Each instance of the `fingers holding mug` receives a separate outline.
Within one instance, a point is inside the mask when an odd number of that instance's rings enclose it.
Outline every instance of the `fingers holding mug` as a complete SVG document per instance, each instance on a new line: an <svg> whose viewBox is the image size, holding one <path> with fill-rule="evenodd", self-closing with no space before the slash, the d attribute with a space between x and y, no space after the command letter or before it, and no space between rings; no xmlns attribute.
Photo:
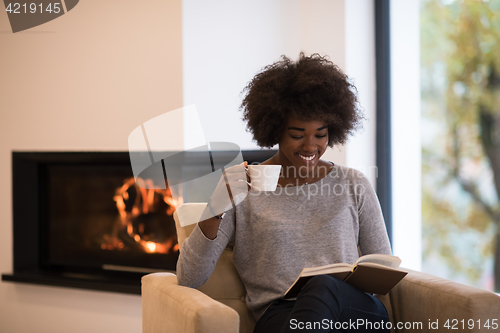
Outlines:
<svg viewBox="0 0 500 333"><path fill-rule="evenodd" d="M227 189L229 193L232 203L236 205L240 203L245 198L248 193L249 189L247 181L247 171L246 173L247 162L243 162L243 163L233 166L224 170L224 176L226 181Z"/></svg>
<svg viewBox="0 0 500 333"><path fill-rule="evenodd" d="M249 191L251 188L251 181L248 168L248 162L246 161L243 162L245 169L246 177L246 181L248 188Z"/></svg>

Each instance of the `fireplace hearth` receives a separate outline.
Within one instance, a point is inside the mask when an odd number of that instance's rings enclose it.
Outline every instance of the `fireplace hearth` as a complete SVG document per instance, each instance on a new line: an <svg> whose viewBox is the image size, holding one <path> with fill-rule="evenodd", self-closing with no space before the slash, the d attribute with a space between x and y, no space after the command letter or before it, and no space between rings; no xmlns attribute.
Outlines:
<svg viewBox="0 0 500 333"><path fill-rule="evenodd" d="M172 196L169 189L146 189L138 187L134 180L128 152L12 152L13 195L13 273L1 275L3 281L20 282L140 294L140 279L145 274L156 271L175 271L178 252L175 225L172 215L179 203ZM261 162L272 156L275 151L243 151L243 158L250 163ZM191 170L196 169L197 158L195 153L186 162Z"/></svg>

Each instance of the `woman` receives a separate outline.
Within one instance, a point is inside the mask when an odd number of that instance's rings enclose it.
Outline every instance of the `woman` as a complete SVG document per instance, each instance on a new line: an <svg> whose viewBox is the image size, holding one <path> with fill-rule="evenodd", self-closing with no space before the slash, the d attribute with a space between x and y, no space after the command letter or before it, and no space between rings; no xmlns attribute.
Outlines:
<svg viewBox="0 0 500 333"><path fill-rule="evenodd" d="M294 62L283 55L281 60L267 67L253 78L244 91L246 95L242 103L243 117L258 146L271 148L278 143L278 153L261 164L277 164L283 166L276 192L255 193L252 189L245 198L222 216L218 215L200 222L183 246L178 262L177 271L179 284L197 288L208 279L221 253L228 243L234 244L233 262L247 290L246 303L258 321L254 332L294 332L301 329L310 332L337 332L347 328L369 331L366 327L352 326L360 318L367 322L388 322L387 311L378 299L360 291L341 281L326 275L311 278L295 300L281 300L283 295L304 268L339 262L353 263L358 257L358 247L363 254L377 253L390 254L390 247L378 200L367 179L358 172L320 159L328 146L345 143L348 136L359 127L363 118L359 109L354 87L337 66L317 54L307 57L301 53L298 61Z"/></svg>

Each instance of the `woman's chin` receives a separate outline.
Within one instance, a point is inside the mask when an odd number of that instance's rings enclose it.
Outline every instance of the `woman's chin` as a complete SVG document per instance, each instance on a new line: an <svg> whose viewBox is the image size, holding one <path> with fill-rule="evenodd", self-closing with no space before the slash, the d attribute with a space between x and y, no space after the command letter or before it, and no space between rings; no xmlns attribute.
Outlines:
<svg viewBox="0 0 500 333"><path fill-rule="evenodd" d="M314 161L307 161L306 163L302 162L294 164L294 166L297 170L298 175L302 177L306 177L307 176L314 171L315 168L318 163L318 161L316 160Z"/></svg>

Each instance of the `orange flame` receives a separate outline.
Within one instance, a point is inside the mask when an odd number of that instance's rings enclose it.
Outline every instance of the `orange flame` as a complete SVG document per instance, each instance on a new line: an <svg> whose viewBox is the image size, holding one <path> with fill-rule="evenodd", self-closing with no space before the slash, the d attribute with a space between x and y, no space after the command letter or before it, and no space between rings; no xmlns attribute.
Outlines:
<svg viewBox="0 0 500 333"><path fill-rule="evenodd" d="M140 224L138 228L134 228L133 222L138 216L156 212L158 209L158 200L163 200L167 205L166 214L172 216L176 208L182 204L182 199L176 201L172 196L170 189L153 189L153 182L150 178L145 180L138 178L137 183L146 185L149 188L139 187L133 177L124 180L124 185L117 189L113 198L119 213L119 218L116 223L113 232L112 236L105 236L105 241L101 246L102 249L124 249L125 245L117 235L119 230L124 230L128 236L140 246L145 252L152 253L164 253L177 252L179 249L175 235L170 236L164 243L159 243L149 240L147 235L144 234L144 224ZM126 201L130 200L129 191L133 187L137 193L132 208L127 211L127 206Z"/></svg>

